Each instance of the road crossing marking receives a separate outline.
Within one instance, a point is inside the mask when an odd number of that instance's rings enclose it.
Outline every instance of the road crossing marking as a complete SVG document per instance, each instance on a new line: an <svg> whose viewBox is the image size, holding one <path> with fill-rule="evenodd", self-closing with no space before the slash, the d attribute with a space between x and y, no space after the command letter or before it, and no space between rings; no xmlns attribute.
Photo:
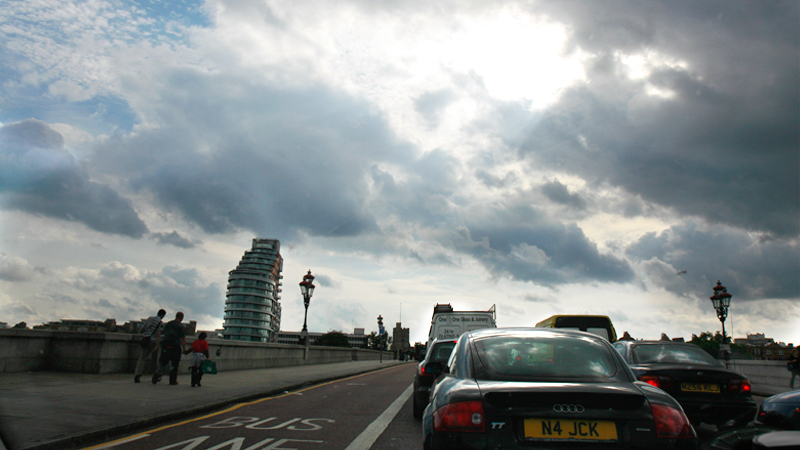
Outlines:
<svg viewBox="0 0 800 450"><path fill-rule="evenodd" d="M385 411L362 432L345 450L369 450L370 448L391 422L411 395L413 391L413 382L407 388Z"/></svg>

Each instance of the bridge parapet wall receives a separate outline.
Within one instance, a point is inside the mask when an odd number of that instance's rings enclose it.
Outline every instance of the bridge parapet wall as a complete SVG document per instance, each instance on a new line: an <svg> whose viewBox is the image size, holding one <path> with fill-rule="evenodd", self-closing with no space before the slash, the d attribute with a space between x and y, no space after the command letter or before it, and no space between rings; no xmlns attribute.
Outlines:
<svg viewBox="0 0 800 450"><path fill-rule="evenodd" d="M140 336L119 333L0 329L0 373L36 371L51 371L81 373L133 373L140 352ZM375 360L390 357L385 351L382 356L378 351L361 349L313 346L309 348L308 358L304 358L305 347L298 345L260 343L215 339L208 339L211 359L217 362L218 370L240 370L342 362L356 360ZM182 357L180 370L184 373L188 370L189 357ZM150 362L147 372L152 373L154 362ZM187 348L193 341L194 337L187 337Z"/></svg>
<svg viewBox="0 0 800 450"><path fill-rule="evenodd" d="M727 367L732 370L744 374L751 382L754 394L766 396L772 395L790 390L789 386L791 374L786 368L786 361L752 360L732 360L727 362ZM795 380L795 386L800 389L800 380Z"/></svg>

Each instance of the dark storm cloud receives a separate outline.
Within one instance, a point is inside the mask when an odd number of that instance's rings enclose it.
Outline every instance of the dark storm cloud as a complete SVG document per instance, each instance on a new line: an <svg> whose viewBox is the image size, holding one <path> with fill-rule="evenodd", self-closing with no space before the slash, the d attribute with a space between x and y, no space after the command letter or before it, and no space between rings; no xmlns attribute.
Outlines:
<svg viewBox="0 0 800 450"><path fill-rule="evenodd" d="M169 233L152 233L151 235L160 245L170 245L181 248L188 249L196 248L202 244L202 242L198 240L184 237L176 231Z"/></svg>
<svg viewBox="0 0 800 450"><path fill-rule="evenodd" d="M600 253L596 245L588 239L577 225L559 223L549 220L533 208L523 206L511 207L498 205L489 211L473 212L475 220L459 230L453 238L453 246L479 260L495 275L507 276L520 281L531 281L548 286L589 281L624 283L633 280L633 272L626 260ZM479 218L491 221L484 224Z"/></svg>
<svg viewBox="0 0 800 450"><path fill-rule="evenodd" d="M609 183L678 212L750 230L770 232L780 236L796 236L800 230L800 176L800 66L796 58L800 52L799 11L797 2L649 2L625 1L613 7L613 2L542 2L543 11L571 26L571 45L593 53L596 63L587 71L588 82L567 92L536 126L520 149L537 164L580 175L595 184ZM685 63L656 67L648 77L638 80L628 80L616 52L660 54L662 58ZM669 93L670 98L647 95L652 88Z"/></svg>
<svg viewBox="0 0 800 450"><path fill-rule="evenodd" d="M554 202L581 210L586 208L586 201L578 194L574 194L569 192L568 188L557 180L547 182L540 187L541 192L549 199Z"/></svg>
<svg viewBox="0 0 800 450"><path fill-rule="evenodd" d="M800 248L795 240L773 239L760 239L749 234L724 228L708 229L692 223L673 227L663 232L646 234L627 249L627 254L632 260L645 262L645 270L658 272L652 278L662 287L682 295L711 294L714 283L719 279L739 300L786 299L796 298L800 290Z"/></svg>
<svg viewBox="0 0 800 450"><path fill-rule="evenodd" d="M134 137L110 143L97 153L96 163L105 170L121 173L131 167L137 168L130 178L135 188L152 191L166 208L178 212L210 233L223 233L247 228L259 234L285 235L289 230L302 229L316 235L331 236L353 236L376 229L375 218L364 208L367 191L366 174L375 162L410 159L410 147L398 144L381 118L371 113L368 105L321 88L307 91L279 91L248 84L246 80L183 72L175 74L166 87L166 98L161 110L164 125L161 129L143 132Z"/></svg>
<svg viewBox="0 0 800 450"><path fill-rule="evenodd" d="M129 202L108 186L91 181L86 171L64 147L63 138L45 123L34 119L30 119L22 122L6 125L0 128L0 191L3 209L18 210L60 219L80 222L93 229L105 233L118 234L138 238L148 231Z"/></svg>
<svg viewBox="0 0 800 450"><path fill-rule="evenodd" d="M454 174L458 173L456 161L442 152L433 151L409 166L409 174L401 181L373 166L372 177L380 191L386 214L395 214L414 223L446 230L437 238L444 247L477 258L495 276L506 276L522 281L532 281L549 286L583 281L624 282L633 279L633 272L626 261L610 255L601 254L595 244L589 240L577 225L560 223L550 218L545 213L530 206L530 193L522 192L506 196L505 201L491 206L472 205L469 198L460 198L461 182ZM448 257L443 262L449 265L454 260ZM426 259L430 263L436 263L435 259Z"/></svg>

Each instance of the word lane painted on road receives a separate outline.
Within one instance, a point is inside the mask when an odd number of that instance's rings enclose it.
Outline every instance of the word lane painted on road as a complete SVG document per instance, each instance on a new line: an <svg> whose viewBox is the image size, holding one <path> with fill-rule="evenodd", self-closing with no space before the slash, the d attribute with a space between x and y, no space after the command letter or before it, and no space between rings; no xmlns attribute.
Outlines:
<svg viewBox="0 0 800 450"><path fill-rule="evenodd" d="M204 435L166 445L154 450L300 450L304 448L321 448L318 444L324 444L324 440L269 437L265 438L262 433L258 438L236 437L220 443L214 443L212 436ZM324 425L335 423L334 419L320 418L286 418L272 417L264 418L245 416L235 416L225 418L216 422L197 427L201 430L238 428L242 430L259 430L263 431L286 430L305 432L312 432L322 430ZM311 447L305 444L313 444Z"/></svg>
<svg viewBox="0 0 800 450"><path fill-rule="evenodd" d="M319 440L280 439L271 438L267 438L247 447L243 447L245 443L245 437L237 437L211 447L207 447L199 448L198 446L206 441L211 436L202 436L195 438L162 447L155 450L255 450L299 450L296 446L288 447L284 446L294 443L312 443L321 444L325 442Z"/></svg>

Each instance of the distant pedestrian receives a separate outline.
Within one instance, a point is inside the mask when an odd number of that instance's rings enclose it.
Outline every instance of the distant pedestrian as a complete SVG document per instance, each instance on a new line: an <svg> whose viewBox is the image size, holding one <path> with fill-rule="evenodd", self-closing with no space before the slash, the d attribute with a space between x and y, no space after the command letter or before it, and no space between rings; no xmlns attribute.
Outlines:
<svg viewBox="0 0 800 450"><path fill-rule="evenodd" d="M156 352L161 332L164 326L162 319L166 314L165 309L160 309L156 315L150 317L145 321L143 329L143 336L140 342L141 349L141 353L136 365L134 379L135 383L140 383L140 379L143 373L147 361L154 352Z"/></svg>
<svg viewBox="0 0 800 450"><path fill-rule="evenodd" d="M790 388L794 390L794 385L795 377L800 376L800 352L795 347L791 353L787 363L787 368L791 371L791 375Z"/></svg>
<svg viewBox="0 0 800 450"><path fill-rule="evenodd" d="M182 322L184 316L182 312L177 312L174 320L167 323L164 327L161 342L161 352L158 367L152 378L152 383L155 384L161 380L162 375L166 369L167 365L171 364L171 368L169 372L169 385L178 385L177 379L178 369L182 353L186 353L185 328Z"/></svg>
<svg viewBox="0 0 800 450"><path fill-rule="evenodd" d="M202 362L209 359L209 346L206 340L207 333L201 332L192 344L190 348L191 356L190 364L191 376L191 387L201 387L201 379L203 374L202 369Z"/></svg>

